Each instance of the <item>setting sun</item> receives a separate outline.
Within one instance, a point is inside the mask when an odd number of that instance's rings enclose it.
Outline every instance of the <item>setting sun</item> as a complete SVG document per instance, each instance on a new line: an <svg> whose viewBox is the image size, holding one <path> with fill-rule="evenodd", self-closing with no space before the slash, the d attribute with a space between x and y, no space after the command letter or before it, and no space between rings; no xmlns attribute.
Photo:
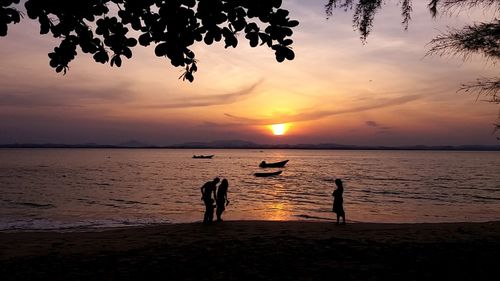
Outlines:
<svg viewBox="0 0 500 281"><path fill-rule="evenodd" d="M284 135L286 132L288 128L288 125L286 124L272 124L274 125L270 125L270 127L274 135Z"/></svg>

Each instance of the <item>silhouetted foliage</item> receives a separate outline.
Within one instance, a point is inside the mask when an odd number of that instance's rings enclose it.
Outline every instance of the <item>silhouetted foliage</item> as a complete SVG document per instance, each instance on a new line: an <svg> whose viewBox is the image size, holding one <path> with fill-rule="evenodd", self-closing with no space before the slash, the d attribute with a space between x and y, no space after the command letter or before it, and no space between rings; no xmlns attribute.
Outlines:
<svg viewBox="0 0 500 281"><path fill-rule="evenodd" d="M460 56L465 60L469 59L473 54L479 54L495 65L500 58L500 20L495 19L490 22L484 22L466 26L461 29L451 29L446 32L439 35L430 42L430 48L427 55L438 55L443 56L447 55L456 56ZM327 15L332 16L334 8L340 8L346 10L354 8L353 24L355 29L359 31L363 42L365 42L373 27L373 22L375 15L381 8L384 2L377 0L328 0L325 9ZM500 14L500 0L429 0L428 7L432 16L435 17L439 11L445 14L450 14L473 8L482 8L486 11L495 15ZM490 97L490 101L495 103L500 104L500 77L484 78L479 79L474 83L462 85L459 91L469 92ZM411 18L412 6L411 0L401 0L400 3L402 10L403 24L406 29ZM500 123L497 123L495 128L500 129Z"/></svg>
<svg viewBox="0 0 500 281"><path fill-rule="evenodd" d="M19 11L13 7L9 7L16 4L19 4L20 0L2 0L0 3L0 36L6 36L7 34L8 28L8 24L14 23L19 23L21 18L21 15Z"/></svg>
<svg viewBox="0 0 500 281"><path fill-rule="evenodd" d="M326 12L329 17L333 15L333 10L337 8L343 9L345 11L349 10L354 8L353 23L354 28L359 31L362 41L364 42L370 33L373 27L373 22L376 14L382 7L385 1L379 0L329 0L325 7ZM405 29L407 29L411 16L412 9L411 0L401 0L401 12L403 19L402 23Z"/></svg>
<svg viewBox="0 0 500 281"><path fill-rule="evenodd" d="M480 95L485 95L490 97L492 102L500 104L500 98L499 94L500 84L500 80L496 79L486 78L478 78L475 83L467 84L463 84L459 90L462 91L476 93Z"/></svg>
<svg viewBox="0 0 500 281"><path fill-rule="evenodd" d="M41 34L51 33L54 38L61 38L60 45L49 54L50 64L56 71L66 73L70 62L77 56L77 46L82 52L92 54L96 62L120 67L124 58L131 59L132 50L138 43L143 46L155 44L155 54L159 57L168 57L173 66L186 68L182 78L192 82L197 68L195 54L190 48L197 42L203 41L207 45L224 40L225 48L238 46L238 33L244 33L251 46L265 45L275 51L276 61L293 60L295 55L291 47L293 42L290 38L293 33L292 28L298 25L298 21L289 19L289 11L280 8L282 1L278 0L80 0L74 1L62 0L29 0L24 4L29 18L38 20ZM0 36L7 36L8 25L20 22L22 15L17 8L20 0L2 0L0 6Z"/></svg>
<svg viewBox="0 0 500 281"><path fill-rule="evenodd" d="M430 54L447 55L462 55L465 61L470 55L478 53L483 55L486 59L496 59L500 58L500 20L496 20L490 23L483 23L467 26L460 30L454 29L450 30L446 33L440 35L432 40L430 43L432 47L429 51Z"/></svg>
<svg viewBox="0 0 500 281"><path fill-rule="evenodd" d="M500 58L500 20L495 20L490 23L481 23L470 26L467 26L460 30L453 29L434 38L430 43L431 47L428 54L449 55L461 56L465 60L469 59L474 54L478 54L483 56L488 60L495 64ZM492 102L499 103L500 85L500 78L485 78L477 79L476 83L462 85L462 90L469 92L480 94L484 94L490 97Z"/></svg>
<svg viewBox="0 0 500 281"><path fill-rule="evenodd" d="M447 13L451 13L455 11L459 11L465 9L470 9L478 7L481 7L485 9L496 9L497 11L500 7L500 0L432 0L429 6L433 13L433 17L437 15L438 6L440 6L442 12Z"/></svg>
<svg viewBox="0 0 500 281"><path fill-rule="evenodd" d="M500 105L500 79L496 78L478 78L474 83L466 84L462 85L459 91L462 91L471 93L475 93L479 96L482 95L487 96L491 99L489 101ZM499 132L500 128L500 113L498 117L498 122L494 124L495 128L495 132ZM497 137L498 141L500 138Z"/></svg>

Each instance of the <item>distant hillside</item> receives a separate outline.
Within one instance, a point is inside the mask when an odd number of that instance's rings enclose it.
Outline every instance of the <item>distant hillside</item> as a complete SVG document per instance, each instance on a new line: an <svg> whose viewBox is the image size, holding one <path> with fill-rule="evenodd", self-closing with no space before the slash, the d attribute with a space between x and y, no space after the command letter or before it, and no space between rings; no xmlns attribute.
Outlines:
<svg viewBox="0 0 500 281"><path fill-rule="evenodd" d="M139 141L132 140L115 145L89 143L83 144L54 144L50 143L46 144L0 144L0 148L150 148L173 149L312 149L319 150L323 149L328 150L433 150L456 151L500 151L500 145L472 145L450 146L427 146L423 145L403 146L368 146L348 145L331 143L313 144L296 144L292 145L286 144L273 145L265 144L258 144L253 142L240 140L223 140L207 142L191 142L166 146L157 146L145 144Z"/></svg>
<svg viewBox="0 0 500 281"><path fill-rule="evenodd" d="M118 146L114 145L104 145L91 143L85 144L64 144L50 143L36 144L30 143L26 143L18 144L20 143L17 143L13 144L0 144L0 148L119 148Z"/></svg>
<svg viewBox="0 0 500 281"><path fill-rule="evenodd" d="M215 149L220 148L243 148L272 149L322 149L355 150L454 150L461 151L459 150L476 151L500 151L500 145L472 145L450 146L427 146L423 145L403 146L368 146L348 145L331 143L313 144L293 144L295 145L285 144L272 145L264 144L259 144L251 142L238 140L231 140L229 141L197 142L186 143L170 146L172 148L211 148Z"/></svg>
<svg viewBox="0 0 500 281"><path fill-rule="evenodd" d="M133 148L137 148L150 147L152 146L135 140L129 140L131 141L124 142L117 145L117 146L122 147Z"/></svg>
<svg viewBox="0 0 500 281"><path fill-rule="evenodd" d="M257 144L252 142L239 140L218 140L220 141L204 142L193 142L185 143L171 146L169 147L178 148L255 148L264 147L263 145Z"/></svg>

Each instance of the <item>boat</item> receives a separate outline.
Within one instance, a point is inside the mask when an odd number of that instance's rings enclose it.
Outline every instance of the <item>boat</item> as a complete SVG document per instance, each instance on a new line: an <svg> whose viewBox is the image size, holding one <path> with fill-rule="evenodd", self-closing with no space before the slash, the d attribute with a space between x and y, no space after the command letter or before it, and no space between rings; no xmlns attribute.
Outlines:
<svg viewBox="0 0 500 281"><path fill-rule="evenodd" d="M259 165L259 167L263 168L276 167L284 167L287 163L290 160L286 160L282 161L273 163L267 163L264 161L262 161Z"/></svg>
<svg viewBox="0 0 500 281"><path fill-rule="evenodd" d="M210 159L215 155L193 155L192 159L193 158L198 159Z"/></svg>
<svg viewBox="0 0 500 281"><path fill-rule="evenodd" d="M257 177L267 177L280 175L283 172L281 171L277 171L275 172L263 172L255 173L253 174Z"/></svg>

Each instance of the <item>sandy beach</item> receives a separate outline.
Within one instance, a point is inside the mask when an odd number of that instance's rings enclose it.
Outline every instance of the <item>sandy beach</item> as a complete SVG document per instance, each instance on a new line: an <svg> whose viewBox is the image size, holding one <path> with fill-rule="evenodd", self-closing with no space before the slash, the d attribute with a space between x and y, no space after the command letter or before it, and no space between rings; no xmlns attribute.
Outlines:
<svg viewBox="0 0 500 281"><path fill-rule="evenodd" d="M89 232L22 232L0 233L0 280L146 280L159 277L170 280L359 280L493 280L500 275L500 222L432 224L376 224L356 223L340 226L327 222L315 222L227 221L222 223L206 226L199 223L139 227Z"/></svg>

